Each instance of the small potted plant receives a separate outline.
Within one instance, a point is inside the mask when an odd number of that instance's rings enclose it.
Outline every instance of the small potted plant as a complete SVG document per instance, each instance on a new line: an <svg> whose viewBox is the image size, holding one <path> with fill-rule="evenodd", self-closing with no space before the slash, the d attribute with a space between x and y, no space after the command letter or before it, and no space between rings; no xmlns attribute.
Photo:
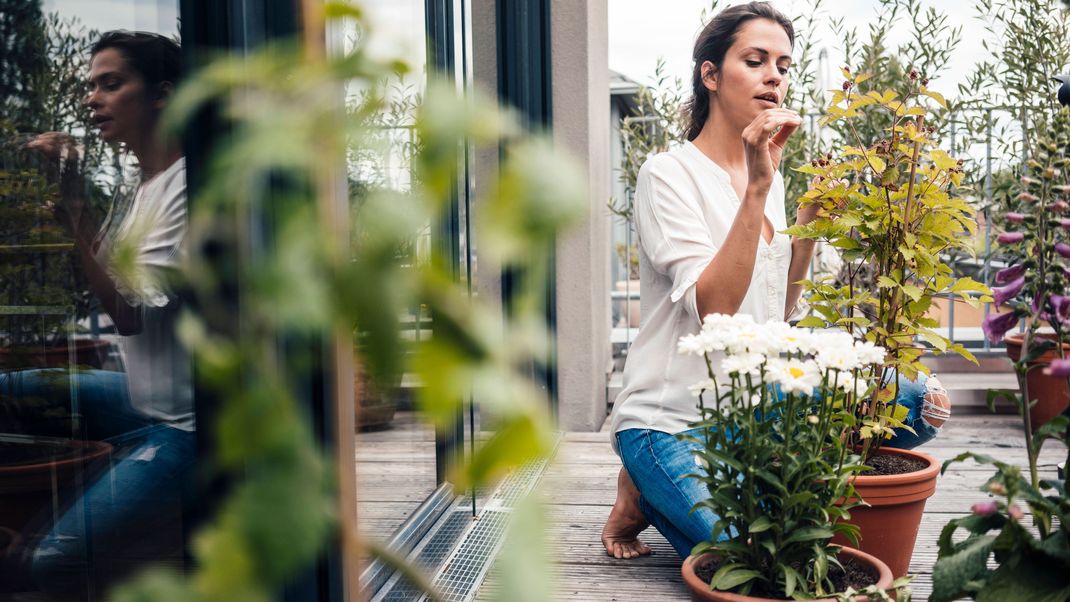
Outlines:
<svg viewBox="0 0 1070 602"><path fill-rule="evenodd" d="M679 352L705 357L710 378L694 386L703 418L697 459L707 470L699 476L711 495L704 503L718 518L709 541L697 544L681 570L696 599L720 600L814 598L873 586L879 592L893 585L890 569L875 557L853 549L829 544L836 533L856 540L858 529L846 521L857 503L851 476L864 469L840 436L837 414L872 388L859 369L884 357L884 350L840 332L816 334L781 323L756 324L749 315L707 315L698 334L681 337ZM849 581L854 574L862 580Z"/></svg>
<svg viewBox="0 0 1070 602"><path fill-rule="evenodd" d="M1025 166L1028 175L1022 176L1013 196L1004 203L1009 210L1002 215L1003 231L997 238L1002 253L1009 261L1009 266L995 274L996 283L1004 285L994 290L995 301L1010 311L990 314L983 323L984 332L992 343L1004 342L1017 374L1022 395L1027 399L1026 427L1033 431L1070 406L1070 390L1067 385L1070 369L1066 368L1070 319L1070 298L1066 294L1070 254L1070 183L1066 148L1070 140L1070 113L1065 108L1057 113L1050 128L1039 134L1032 157ZM1022 320L1025 324L1022 332L1010 333Z"/></svg>
<svg viewBox="0 0 1070 602"><path fill-rule="evenodd" d="M869 74L854 75L845 66L843 88L835 91L824 122L842 122L840 127L854 136L838 151L816 159L797 169L814 177L800 204L820 206L818 218L806 225L789 227L788 234L825 241L841 250L846 266L845 283L838 287L824 281L804 281L804 288L815 314L800 321L799 326L841 329L888 351L865 367L864 376L876 384L867 397L855 399L845 408L844 435L848 445L857 448L871 473L857 476L855 489L869 507L852 512L852 520L862 528L861 548L883 558L898 577L906 573L926 500L935 490L938 467L932 456L910 451L881 449L881 444L897 428L904 428L905 409L895 403L899 375L913 380L927 368L918 360L926 348L915 343L920 338L938 353L953 352L977 362L967 350L936 332L937 321L927 315L937 296L957 297L974 307L991 300L988 287L968 277L957 277L940 255L952 251L971 252L971 235L976 227L973 207L959 195L963 172L960 162L938 147L934 128L925 124L928 101L946 106L942 95L927 89L927 80L911 69L901 91L868 89ZM853 124L857 119L890 123L877 140L862 140Z"/></svg>

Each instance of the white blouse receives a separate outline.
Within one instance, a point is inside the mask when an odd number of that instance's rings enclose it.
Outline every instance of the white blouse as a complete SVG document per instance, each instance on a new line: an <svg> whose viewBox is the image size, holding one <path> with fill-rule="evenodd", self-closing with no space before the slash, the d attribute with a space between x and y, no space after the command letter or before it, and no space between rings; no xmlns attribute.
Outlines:
<svg viewBox="0 0 1070 602"><path fill-rule="evenodd" d="M623 388L614 405L611 433L638 427L677 434L700 419L697 400L688 387L708 377L702 357L677 354L677 343L681 336L698 332L701 324L696 301L696 281L723 244L741 203L731 183L730 175L689 141L682 145L648 159L639 172L634 200L635 225L638 236L641 289L641 326L628 354L623 374ZM760 236L751 282L739 310L760 322L784 319L791 250L790 236L776 232L769 244ZM777 171L766 202L765 214L777 232L786 228L783 176Z"/></svg>

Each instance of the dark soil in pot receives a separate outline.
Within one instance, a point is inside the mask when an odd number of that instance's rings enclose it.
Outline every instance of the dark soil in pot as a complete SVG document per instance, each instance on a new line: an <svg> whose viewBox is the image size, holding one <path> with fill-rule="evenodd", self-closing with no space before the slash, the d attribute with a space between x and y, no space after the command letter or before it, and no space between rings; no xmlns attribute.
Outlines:
<svg viewBox="0 0 1070 602"><path fill-rule="evenodd" d="M844 592L849 587L859 590L877 583L879 576L871 572L868 566L852 558L840 558L844 569L834 566L830 566L830 578L836 592ZM723 563L721 559L711 560L695 566L695 574L706 583L709 583L713 576ZM758 584L748 595L760 598L785 599L780 596L780 592L774 592L767 589L762 584Z"/></svg>
<svg viewBox="0 0 1070 602"><path fill-rule="evenodd" d="M875 455L866 462L866 466L870 466L873 470L860 473L869 476L906 474L920 471L926 468L930 464L921 459L903 456L893 455Z"/></svg>

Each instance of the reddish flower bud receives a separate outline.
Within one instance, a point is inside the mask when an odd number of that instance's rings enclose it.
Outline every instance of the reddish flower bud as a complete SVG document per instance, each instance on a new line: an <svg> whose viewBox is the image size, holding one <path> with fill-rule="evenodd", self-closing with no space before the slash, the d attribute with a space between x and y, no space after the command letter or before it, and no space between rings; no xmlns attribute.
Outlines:
<svg viewBox="0 0 1070 602"><path fill-rule="evenodd" d="M1037 202L1039 199L1034 195L1030 193L1026 192L1021 192L1017 198L1022 201L1033 203Z"/></svg>
<svg viewBox="0 0 1070 602"><path fill-rule="evenodd" d="M1007 221L1012 223L1019 224L1023 223L1025 219L1025 215L1021 213L1013 212L1009 212L1004 215L1004 217Z"/></svg>
<svg viewBox="0 0 1070 602"><path fill-rule="evenodd" d="M849 90L852 86L852 82L848 81L844 81L842 85L842 89L845 91Z"/></svg>
<svg viewBox="0 0 1070 602"><path fill-rule="evenodd" d="M1055 244L1054 249L1059 255L1065 258L1070 258L1070 244L1060 242Z"/></svg>
<svg viewBox="0 0 1070 602"><path fill-rule="evenodd" d="M995 501L990 500L976 503L971 506L971 510L975 515L982 516L990 516L994 514L998 511L998 507Z"/></svg>
<svg viewBox="0 0 1070 602"><path fill-rule="evenodd" d="M996 495L1006 495L1006 490L1003 484L998 482L995 482L989 485L988 490L992 493Z"/></svg>
<svg viewBox="0 0 1070 602"><path fill-rule="evenodd" d="M1059 213L1065 213L1070 206L1066 201L1059 200L1052 203L1051 208L1054 212Z"/></svg>
<svg viewBox="0 0 1070 602"><path fill-rule="evenodd" d="M1017 521L1021 519L1024 515L1024 513L1019 506L1015 505L1011 505L1007 510L1008 514L1013 520Z"/></svg>
<svg viewBox="0 0 1070 602"><path fill-rule="evenodd" d="M1019 232L1005 232L998 235L997 242L1004 245L1017 243L1024 240L1024 234Z"/></svg>
<svg viewBox="0 0 1070 602"><path fill-rule="evenodd" d="M1061 218L1057 220L1060 227L1066 230L1070 230L1070 218Z"/></svg>

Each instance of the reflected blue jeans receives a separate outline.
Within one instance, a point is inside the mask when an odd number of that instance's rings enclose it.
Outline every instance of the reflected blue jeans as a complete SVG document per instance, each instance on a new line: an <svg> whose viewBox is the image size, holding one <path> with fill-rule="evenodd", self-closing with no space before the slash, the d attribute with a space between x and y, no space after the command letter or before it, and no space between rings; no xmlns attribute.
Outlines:
<svg viewBox="0 0 1070 602"><path fill-rule="evenodd" d="M73 374L55 370L34 370L0 375L0 393L18 400L19 396L63 399L75 388L86 439L110 442L114 448L110 468L88 485L83 494L60 513L32 553L32 580L46 593L71 595L90 591L126 574L138 564L167 557L182 559L181 531L183 487L195 459L195 433L155 422L130 406L126 373L95 370Z"/></svg>
<svg viewBox="0 0 1070 602"><path fill-rule="evenodd" d="M622 463L640 492L639 505L648 521L665 537L681 557L686 557L697 543L709 539L718 517L709 509L704 507L692 510L697 503L708 498L709 494L704 484L686 475L704 472L704 468L698 463L694 453L701 446L693 441L682 441L674 434L647 429L628 429L615 434ZM938 434L939 429L929 424L922 416L925 395L936 382L928 384L925 374L919 374L918 380L911 382L900 376L897 403L908 409L908 416L904 423L913 428L916 434L899 428L894 437L883 444L888 446L906 449L916 447L930 440ZM703 428L689 430L684 433L702 439Z"/></svg>

